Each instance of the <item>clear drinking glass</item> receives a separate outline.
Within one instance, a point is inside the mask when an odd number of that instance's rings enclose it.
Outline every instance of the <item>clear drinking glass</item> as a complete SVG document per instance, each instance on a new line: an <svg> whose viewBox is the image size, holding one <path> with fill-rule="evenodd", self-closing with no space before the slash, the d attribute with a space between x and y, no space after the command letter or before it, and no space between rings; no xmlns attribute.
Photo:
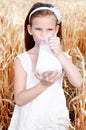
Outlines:
<svg viewBox="0 0 86 130"><path fill-rule="evenodd" d="M38 58L36 68L36 72L37 70L40 74L45 73L43 72L50 70L48 71L53 71L58 70L59 67L61 70L61 66L59 62L52 51L49 46L49 38L47 35L47 38L46 36L44 40L44 38L40 39L39 45L40 45Z"/></svg>

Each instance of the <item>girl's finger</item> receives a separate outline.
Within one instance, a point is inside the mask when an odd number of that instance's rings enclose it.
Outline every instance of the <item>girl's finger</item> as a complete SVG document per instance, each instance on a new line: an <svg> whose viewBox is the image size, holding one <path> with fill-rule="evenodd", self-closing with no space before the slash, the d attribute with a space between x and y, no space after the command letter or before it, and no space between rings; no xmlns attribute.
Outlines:
<svg viewBox="0 0 86 130"><path fill-rule="evenodd" d="M42 75L41 75L37 72L35 72L34 75L35 75L37 79L42 80Z"/></svg>
<svg viewBox="0 0 86 130"><path fill-rule="evenodd" d="M58 79L62 74L62 71L58 72L57 72L52 75L51 75L49 79L54 81Z"/></svg>
<svg viewBox="0 0 86 130"><path fill-rule="evenodd" d="M50 71L49 70L47 71L42 74L44 78L48 77Z"/></svg>

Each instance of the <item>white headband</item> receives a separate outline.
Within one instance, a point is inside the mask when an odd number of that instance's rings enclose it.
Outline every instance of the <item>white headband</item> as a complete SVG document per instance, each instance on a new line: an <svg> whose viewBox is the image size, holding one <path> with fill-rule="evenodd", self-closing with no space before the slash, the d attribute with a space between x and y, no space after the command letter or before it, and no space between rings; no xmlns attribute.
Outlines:
<svg viewBox="0 0 86 130"><path fill-rule="evenodd" d="M62 20L62 17L58 8L54 7L40 7L35 9L30 13L29 18L29 22L32 15L33 14L38 11L43 10L48 10L54 13L58 21L58 24L60 24Z"/></svg>

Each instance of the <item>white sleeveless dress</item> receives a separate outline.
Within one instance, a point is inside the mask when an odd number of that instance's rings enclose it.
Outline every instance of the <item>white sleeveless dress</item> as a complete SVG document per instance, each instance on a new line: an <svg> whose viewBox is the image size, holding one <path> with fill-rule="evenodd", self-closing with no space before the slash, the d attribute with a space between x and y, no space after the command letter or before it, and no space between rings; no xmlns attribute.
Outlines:
<svg viewBox="0 0 86 130"><path fill-rule="evenodd" d="M57 82L56 82L48 88L42 93L32 101L28 103L25 105L20 106L16 105L15 106L12 118L8 130L67 130L67 128L69 125L69 114L68 110L66 106L66 101L64 93L62 86L62 84L63 74L58 80ZM34 75L34 74L32 71L32 65L30 57L28 53L27 52L23 52L17 56L20 60L23 68L27 73L26 88L27 89L31 88L39 82L40 82ZM48 64L48 69L49 71L49 66L52 71L54 69L51 65L51 68L49 64L50 63L54 63L52 62L53 58L50 54L48 59L48 57L46 51L44 51L42 57L43 58L39 65L42 67L39 67L38 63L36 69L41 73L46 70L44 69L47 68L46 64ZM54 68L56 66L59 71L61 71L62 67L58 60L56 59L53 60L57 60L53 62L55 63L54 64ZM44 59L43 57L44 54Z"/></svg>

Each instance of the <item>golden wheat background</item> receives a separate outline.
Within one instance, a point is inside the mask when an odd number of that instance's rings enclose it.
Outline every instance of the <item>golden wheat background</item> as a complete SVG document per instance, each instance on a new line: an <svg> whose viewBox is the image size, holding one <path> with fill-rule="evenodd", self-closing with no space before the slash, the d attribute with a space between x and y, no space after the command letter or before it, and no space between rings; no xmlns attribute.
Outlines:
<svg viewBox="0 0 86 130"><path fill-rule="evenodd" d="M13 61L15 56L25 50L24 47L24 32L23 27L25 18L30 8L33 4L39 0L4 0L0 0L0 130L7 130L8 125L9 125L12 114L14 108L13 91L13 78L14 74L13 69ZM82 90L78 90L78 89L73 87L68 81L65 75L64 77L63 86L67 100L67 104L68 108L72 113L73 111L72 117L74 114L74 118L71 124L76 130L86 130L86 0L48 0L48 3L51 3L58 6L60 9L62 14L63 20L63 28L64 48L66 52L67 50L69 54L72 55L74 64L77 66L81 73L83 77L83 88ZM46 2L46 0L40 0L39 1L43 2Z"/></svg>

